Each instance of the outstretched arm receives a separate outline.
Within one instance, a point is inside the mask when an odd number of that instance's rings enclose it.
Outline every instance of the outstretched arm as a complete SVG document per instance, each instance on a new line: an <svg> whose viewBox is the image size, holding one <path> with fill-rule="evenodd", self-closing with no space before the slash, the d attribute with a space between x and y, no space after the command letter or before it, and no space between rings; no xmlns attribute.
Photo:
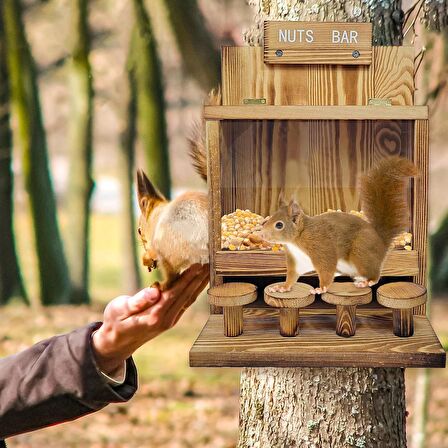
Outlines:
<svg viewBox="0 0 448 448"><path fill-rule="evenodd" d="M96 323L64 335L56 336L41 342L20 353L0 360L0 439L80 417L100 409L112 402L125 402L133 396L137 388L137 373L131 355L139 347L174 325L208 283L208 267L194 266L181 276L171 289L164 292L149 287L133 296L120 296L109 303L105 310L103 323ZM113 377L121 369L127 372L122 384L113 387L101 372Z"/></svg>

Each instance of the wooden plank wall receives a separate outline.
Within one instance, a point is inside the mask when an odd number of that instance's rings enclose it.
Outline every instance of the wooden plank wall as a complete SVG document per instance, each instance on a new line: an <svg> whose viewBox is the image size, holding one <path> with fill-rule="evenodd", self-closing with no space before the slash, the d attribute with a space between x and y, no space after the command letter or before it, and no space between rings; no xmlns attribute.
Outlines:
<svg viewBox="0 0 448 448"><path fill-rule="evenodd" d="M265 98L268 105L367 105L369 98L390 98L393 105L413 105L414 81L413 77L414 67L414 47L374 47L372 66L310 65L291 66L283 65L269 65L263 63L263 49L259 47L223 47L222 52L222 85L223 105L241 105L246 98Z"/></svg>

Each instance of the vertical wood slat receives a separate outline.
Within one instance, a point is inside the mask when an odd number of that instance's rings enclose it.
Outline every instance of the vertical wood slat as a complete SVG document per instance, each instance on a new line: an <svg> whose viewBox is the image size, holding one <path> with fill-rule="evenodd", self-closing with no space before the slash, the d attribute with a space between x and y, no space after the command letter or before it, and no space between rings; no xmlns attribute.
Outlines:
<svg viewBox="0 0 448 448"><path fill-rule="evenodd" d="M393 105L413 105L414 83L414 46L389 46L387 47L373 47L373 89L375 98L390 99Z"/></svg>
<svg viewBox="0 0 448 448"><path fill-rule="evenodd" d="M210 286L216 286L222 283L222 277L215 274L215 252L220 249L221 239L221 172L220 167L221 163L220 150L220 123L217 121L206 121L206 128L207 154L207 169L209 200L209 244L210 266ZM220 306L210 305L211 314L217 314L223 311Z"/></svg>
<svg viewBox="0 0 448 448"><path fill-rule="evenodd" d="M420 175L414 179L413 198L413 224L412 229L414 242L413 243L414 248L419 251L419 274L414 277L414 282L422 285L426 287L427 281L427 263L428 215L428 183L429 161L429 124L428 120L416 120L414 132L414 150L413 159L420 171ZM421 315L426 315L426 306L422 305L414 309L414 314Z"/></svg>

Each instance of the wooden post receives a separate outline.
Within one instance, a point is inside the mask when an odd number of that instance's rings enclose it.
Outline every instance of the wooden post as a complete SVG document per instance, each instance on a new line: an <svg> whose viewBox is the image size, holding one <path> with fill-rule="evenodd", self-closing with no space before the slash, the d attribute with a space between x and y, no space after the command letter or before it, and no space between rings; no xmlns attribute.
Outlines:
<svg viewBox="0 0 448 448"><path fill-rule="evenodd" d="M417 307L424 305L426 303L427 295L425 287L411 282L396 282L383 285L377 289L377 301L382 305L393 310L393 331L396 336L403 337L408 337L412 336L414 332L413 317L413 310Z"/></svg>
<svg viewBox="0 0 448 448"><path fill-rule="evenodd" d="M339 336L346 337L354 336L356 332L356 305L336 305L336 332Z"/></svg>
<svg viewBox="0 0 448 448"><path fill-rule="evenodd" d="M297 336L299 329L299 309L307 306L313 303L315 299L314 295L310 293L310 285L303 283L295 283L290 291L284 292L271 291L271 288L278 284L276 283L266 287L264 291L264 299L267 304L273 307L280 309L279 316L279 331L282 336L288 337Z"/></svg>
<svg viewBox="0 0 448 448"><path fill-rule="evenodd" d="M356 288L352 282L346 282L342 283L333 283L330 287L327 293L322 295L322 300L330 304L336 305L336 332L339 336L346 337L354 336L356 331L356 310L357 306L369 303L372 299L372 293L370 287L362 288Z"/></svg>
<svg viewBox="0 0 448 448"><path fill-rule="evenodd" d="M279 312L279 322L280 334L285 337L294 336L298 334L299 328L299 308L281 308Z"/></svg>

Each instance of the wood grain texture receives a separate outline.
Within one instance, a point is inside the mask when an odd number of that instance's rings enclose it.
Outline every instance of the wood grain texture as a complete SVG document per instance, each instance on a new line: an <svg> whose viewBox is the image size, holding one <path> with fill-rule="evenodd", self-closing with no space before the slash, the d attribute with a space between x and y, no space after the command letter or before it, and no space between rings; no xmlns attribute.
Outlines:
<svg viewBox="0 0 448 448"><path fill-rule="evenodd" d="M412 214L413 220L412 224L413 242L414 248L419 251L419 273L414 277L414 281L419 284L426 286L427 282L427 262L428 254L427 250L428 238L428 190L429 168L429 124L428 120L418 120L415 122L414 137L414 149L413 160L419 169L420 175L414 179ZM426 314L426 307L423 305L414 310L416 314L422 315Z"/></svg>
<svg viewBox="0 0 448 448"><path fill-rule="evenodd" d="M353 337L356 333L356 305L337 305L336 310L336 335L343 337Z"/></svg>
<svg viewBox="0 0 448 448"><path fill-rule="evenodd" d="M361 209L358 184L359 175L366 171L381 159L393 155L412 158L412 122L407 120L385 121L347 121L327 120L305 121L238 121L222 122L223 139L221 160L222 198L222 213L232 213L236 208L249 209L264 216L271 214L276 210L280 191L284 191L287 196L295 194L306 214L315 215L330 209L357 210Z"/></svg>
<svg viewBox="0 0 448 448"><path fill-rule="evenodd" d="M334 105L326 106L286 106L268 105L220 106L206 105L204 108L204 118L207 120L401 120L423 120L428 118L428 110L427 106L359 106L354 105L338 106Z"/></svg>
<svg viewBox="0 0 448 448"><path fill-rule="evenodd" d="M390 99L393 105L407 105L409 106L414 104L413 97L415 88L414 85L414 46L392 46L390 47L373 47L374 55L373 82L374 98Z"/></svg>
<svg viewBox="0 0 448 448"><path fill-rule="evenodd" d="M411 309L424 304L427 299L427 295L426 288L418 284L410 282L393 282L380 286L377 291L377 301L383 306L395 309Z"/></svg>
<svg viewBox="0 0 448 448"><path fill-rule="evenodd" d="M238 276L250 275L253 276L265 276L286 275L286 263L285 254L281 252L259 251L218 251L215 256L216 270L219 275ZM418 274L418 253L415 251L394 250L390 251L383 265L381 275L384 276L410 276ZM305 276L314 275L312 274L306 274Z"/></svg>
<svg viewBox="0 0 448 448"><path fill-rule="evenodd" d="M256 310L246 309L244 316L244 334L237 338L231 339L224 337L222 332L223 318L219 315L212 315L209 319L190 352L190 366L195 367L404 367L445 367L446 355L427 318L423 316L414 316L414 336L405 340L395 337L391 330L392 320L391 313L387 310L372 311L359 309L357 313L357 334L351 338L343 339L335 334L335 315L323 310L312 311L302 310L300 318L300 334L294 338L285 338L280 335L278 329L278 312L264 309L261 314Z"/></svg>
<svg viewBox="0 0 448 448"><path fill-rule="evenodd" d="M409 337L413 336L414 332L413 314L412 309L393 309L393 332L395 336L402 337Z"/></svg>
<svg viewBox="0 0 448 448"><path fill-rule="evenodd" d="M243 332L243 306L235 306L233 307L223 307L223 325L224 335L227 337L235 337L241 335Z"/></svg>
<svg viewBox="0 0 448 448"><path fill-rule="evenodd" d="M251 283L235 282L229 282L209 288L207 292L208 294L209 302L214 305L225 307L240 306L246 305L256 300L257 296L257 287Z"/></svg>
<svg viewBox="0 0 448 448"><path fill-rule="evenodd" d="M268 64L329 64L370 65L372 58L372 23L305 22L293 21L266 21L264 25L264 61ZM333 37L333 31L343 34L352 32L356 33L356 39L346 39L347 43L337 43ZM307 41L305 30L312 32L312 42ZM354 58L352 52L358 50L359 56ZM276 55L277 50L281 50L281 57ZM301 29L304 33L297 33Z"/></svg>
<svg viewBox="0 0 448 448"><path fill-rule="evenodd" d="M367 105L369 98L374 97L373 80L373 70L368 66L318 65L301 65L297 66L281 65L271 65L263 63L263 51L261 47L224 47L222 53L222 79L223 105L242 105L245 99L252 98L265 99L267 105Z"/></svg>
<svg viewBox="0 0 448 448"><path fill-rule="evenodd" d="M293 337L297 335L299 331L299 308L281 308L279 311L279 331L281 336L286 337Z"/></svg>
<svg viewBox="0 0 448 448"><path fill-rule="evenodd" d="M219 122L213 121L208 121L206 125L207 157L207 179L209 195L209 244L210 278L210 285L213 286L221 284L223 279L216 275L215 254L221 245L220 234L221 228L220 224L221 210L221 174L220 127ZM214 305L211 305L211 313L219 313L223 311Z"/></svg>
<svg viewBox="0 0 448 448"><path fill-rule="evenodd" d="M362 288L358 288L354 286L353 282L340 282L331 284L327 293L322 294L322 300L329 304L336 305L350 306L367 304L371 302L372 298L372 291L370 287Z"/></svg>
<svg viewBox="0 0 448 448"><path fill-rule="evenodd" d="M277 308L300 308L305 307L313 303L316 296L310 293L311 286L305 283L296 282L292 287L291 291L285 292L274 292L270 290L271 287L278 284L278 283L271 284L264 289L264 301L270 306Z"/></svg>

